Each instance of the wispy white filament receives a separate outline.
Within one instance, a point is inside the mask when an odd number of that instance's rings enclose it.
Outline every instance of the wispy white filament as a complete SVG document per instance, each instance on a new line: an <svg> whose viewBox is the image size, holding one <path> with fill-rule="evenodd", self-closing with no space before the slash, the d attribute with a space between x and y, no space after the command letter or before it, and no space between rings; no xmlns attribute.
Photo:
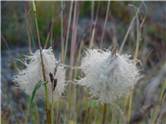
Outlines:
<svg viewBox="0 0 166 124"><path fill-rule="evenodd" d="M22 70L15 76L14 81L16 81L23 90L29 95L31 95L37 82L38 82L41 80L43 80L42 69L41 61L40 52L38 49L35 53L30 56L26 57L26 61L25 62L26 68L23 70ZM47 87L48 85L48 95L50 100L51 100L52 92L52 87L49 75L49 73L55 74L54 73L56 67L57 61L53 53L53 51L50 47L49 49L43 49L42 51L43 61L45 73L46 79L48 82ZM58 65L60 66L57 66L57 71L55 75L55 77L57 80L57 84L55 89L53 92L53 96L54 100L58 100L56 99L59 98L64 91L65 85L65 70L63 66L62 65ZM37 92L37 96L44 96L44 87L41 87Z"/></svg>
<svg viewBox="0 0 166 124"><path fill-rule="evenodd" d="M83 57L81 64L81 68L85 75L82 79L78 81L78 85L79 84L88 88L89 88L90 92L92 96L97 98L100 102L105 103L110 103L115 100L121 97L122 96L127 95L129 92L134 86L139 78L139 72L136 66L130 58L129 60L129 55L121 55L117 53L116 55L111 55L113 54L109 51L104 51L96 49L90 49L86 51L86 53L85 57Z"/></svg>

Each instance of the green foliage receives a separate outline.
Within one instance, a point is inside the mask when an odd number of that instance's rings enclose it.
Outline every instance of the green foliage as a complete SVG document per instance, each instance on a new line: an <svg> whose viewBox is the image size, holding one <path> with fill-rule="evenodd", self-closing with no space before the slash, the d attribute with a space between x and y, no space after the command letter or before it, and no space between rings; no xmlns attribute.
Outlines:
<svg viewBox="0 0 166 124"><path fill-rule="evenodd" d="M93 108L97 108L99 103L95 100L90 100L89 102L89 106Z"/></svg>
<svg viewBox="0 0 166 124"><path fill-rule="evenodd" d="M30 107L33 103L34 99L37 92L38 89L39 91L39 88L42 88L40 87L46 83L44 81L40 81L37 83L36 84L32 92L32 94L30 98Z"/></svg>
<svg viewBox="0 0 166 124"><path fill-rule="evenodd" d="M83 16L88 15L91 10L92 1L86 1L82 3L83 5L81 7L80 12L80 16Z"/></svg>
<svg viewBox="0 0 166 124"><path fill-rule="evenodd" d="M44 85L45 85L46 82L44 81L41 81L37 82L32 92L32 95L29 97L28 102L28 107L26 115L27 114L26 116L25 123L28 123L29 117L30 116L30 117L31 117L32 121L34 124L37 123L39 123L39 120L38 107L35 101L33 100L35 100L35 96L36 96L38 90ZM30 113L33 113L31 114L33 115L31 116L29 115L31 115Z"/></svg>

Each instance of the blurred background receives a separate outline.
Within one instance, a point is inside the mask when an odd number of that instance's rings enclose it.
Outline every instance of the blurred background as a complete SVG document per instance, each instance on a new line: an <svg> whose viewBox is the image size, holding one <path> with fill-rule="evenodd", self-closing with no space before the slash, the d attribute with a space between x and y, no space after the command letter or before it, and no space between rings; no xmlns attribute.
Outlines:
<svg viewBox="0 0 166 124"><path fill-rule="evenodd" d="M90 1L84 2L56 2L52 1L42 2L36 2L36 14L33 10L32 2L7 2L1 1L1 72L1 115L3 124L23 124L25 120L27 105L27 96L23 91L16 87L16 83L12 81L12 76L18 72L18 68L22 68L21 64L16 60L24 57L22 55L27 55L39 48L37 41L37 35L35 23L35 18L37 18L40 38L42 47L48 48L52 46L57 57L61 55L65 46L66 58L65 63L68 63L72 53L77 59L77 53L81 47L86 48L90 47L95 48L107 49L111 46L115 46L119 48L123 41L129 28L130 29L128 35L124 48L125 52L133 55L136 47L136 41L138 34L137 22L139 22L140 43L138 55L138 59L141 61L140 65L142 69L141 71L146 76L139 82L135 91L133 103L133 124L135 120L142 121L142 123L151 124L151 119L157 118L160 114L161 110L166 108L162 108L162 104L158 99L162 91L166 92L166 87L163 80L157 84L157 86L150 96L143 94L151 92L147 87L154 86L150 84L155 76L158 80L158 76L164 67L166 56L166 2L94 2ZM40 117L40 124L44 122L44 116L43 101L39 100L37 104ZM75 123L81 123L87 108L86 106L77 111L78 116ZM145 113L135 113L135 111L139 110L146 105L149 105ZM99 114L101 109L99 107L99 111L95 111L96 102L94 106L93 100L92 105L92 112ZM62 114L60 117L59 123L66 123ZM66 113L61 107L59 111ZM131 21L137 16L137 20ZM71 48L75 48L72 52ZM137 13L137 8L140 11ZM93 116L91 122L94 119ZM32 121L28 122L32 124ZM160 123L164 124L164 121ZM134 116L138 114L138 116Z"/></svg>

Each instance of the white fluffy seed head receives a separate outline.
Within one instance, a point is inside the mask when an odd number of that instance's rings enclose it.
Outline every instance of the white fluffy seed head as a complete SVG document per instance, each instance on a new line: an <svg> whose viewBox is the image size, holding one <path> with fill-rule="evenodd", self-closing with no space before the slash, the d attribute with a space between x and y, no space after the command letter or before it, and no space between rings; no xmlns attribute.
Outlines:
<svg viewBox="0 0 166 124"><path fill-rule="evenodd" d="M40 50L38 50L30 56L26 57L26 61L24 62L26 66L26 68L18 72L18 74L14 77L14 81L18 83L21 89L25 90L25 92L29 95L31 95L37 82L43 80L42 68L41 61ZM64 91L65 85L65 71L64 67L60 65L56 66L58 62L57 61L53 53L52 47L48 49L43 49L42 52L43 61L45 73L46 79L48 82L47 87L48 85L48 95L50 100L51 100L52 92L52 87L49 74L50 73L54 74L55 69L57 66L57 70L54 77L55 78L57 79L57 84L55 89L53 92L53 99L56 100L59 98ZM44 87L41 87L37 92L37 96L42 97L44 96Z"/></svg>
<svg viewBox="0 0 166 124"><path fill-rule="evenodd" d="M109 51L104 51L96 49L90 49L86 51L86 53L85 57L83 57L81 64L81 68L85 75L82 79L78 81L78 85L79 84L88 88L89 88L91 95L99 100L100 102L105 103L110 103L116 100L122 96L127 95L132 88L133 88L140 76L139 77L139 72L136 66L133 61L129 59L130 55L121 55L117 53L116 55L111 55L113 54Z"/></svg>

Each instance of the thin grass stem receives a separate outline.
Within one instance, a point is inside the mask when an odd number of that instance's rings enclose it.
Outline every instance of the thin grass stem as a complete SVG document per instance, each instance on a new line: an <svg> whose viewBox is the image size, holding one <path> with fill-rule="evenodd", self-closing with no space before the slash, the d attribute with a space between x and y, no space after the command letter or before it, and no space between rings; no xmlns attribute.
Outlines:
<svg viewBox="0 0 166 124"><path fill-rule="evenodd" d="M46 81L46 78L44 65L42 53L42 48L40 40L40 36L39 31L37 18L36 9L35 1L31 2L33 3L33 10L35 17L35 23L37 34L38 43L40 50L40 54L41 62L42 70L43 80ZM47 118L46 121L47 124L51 124L51 114L50 116L51 113L50 112L48 98L48 92L47 83L46 83L44 88L45 92L45 106L46 114Z"/></svg>
<svg viewBox="0 0 166 124"><path fill-rule="evenodd" d="M73 1L71 1L69 13L69 18L68 23L67 32L65 44L64 58L64 63L66 61L66 57L68 46L69 37L70 29L71 21L72 15L73 5Z"/></svg>
<svg viewBox="0 0 166 124"><path fill-rule="evenodd" d="M108 1L106 13L104 24L103 31L102 33L100 46L102 46L99 48L102 48L104 38L105 34L105 30L108 19L109 12L110 8L110 1Z"/></svg>
<svg viewBox="0 0 166 124"><path fill-rule="evenodd" d="M103 124L107 123L106 122L107 109L107 104L104 103L103 110L102 123Z"/></svg>
<svg viewBox="0 0 166 124"><path fill-rule="evenodd" d="M89 48L92 48L94 44L94 40L96 29L96 24L98 19L98 15L100 6L98 3L97 10L95 20L95 21L92 27L92 34L90 39Z"/></svg>

